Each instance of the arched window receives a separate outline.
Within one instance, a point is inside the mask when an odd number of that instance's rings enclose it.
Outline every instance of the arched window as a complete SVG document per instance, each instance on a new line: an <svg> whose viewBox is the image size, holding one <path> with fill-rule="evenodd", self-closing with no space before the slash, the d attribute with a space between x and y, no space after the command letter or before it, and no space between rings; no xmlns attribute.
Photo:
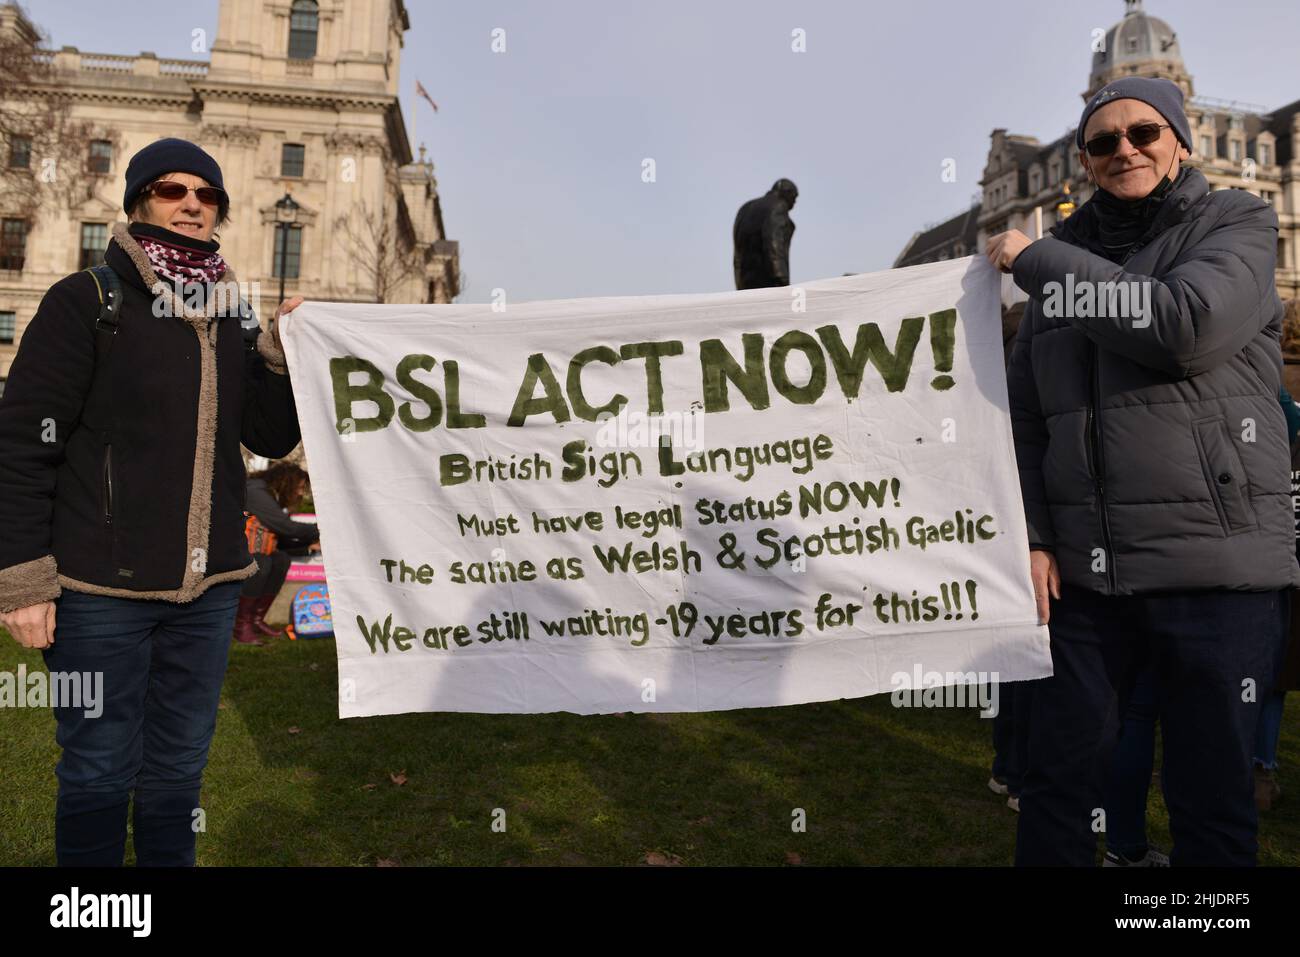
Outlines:
<svg viewBox="0 0 1300 957"><path fill-rule="evenodd" d="M313 0L294 0L291 6L288 57L295 59L310 59L315 56L317 49L318 23L318 4Z"/></svg>

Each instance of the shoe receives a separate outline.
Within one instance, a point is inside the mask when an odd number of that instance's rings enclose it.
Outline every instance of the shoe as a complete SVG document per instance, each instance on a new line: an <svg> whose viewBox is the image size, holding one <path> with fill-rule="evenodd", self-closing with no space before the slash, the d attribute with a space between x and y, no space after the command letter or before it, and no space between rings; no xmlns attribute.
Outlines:
<svg viewBox="0 0 1300 957"><path fill-rule="evenodd" d="M277 637L284 634L284 629L271 626L265 621L264 617L277 596L273 594L267 594L254 599L252 623L255 629L268 636Z"/></svg>
<svg viewBox="0 0 1300 957"><path fill-rule="evenodd" d="M240 596L237 611L234 630L234 638L237 643L256 646L262 646L266 643L257 637L257 631L253 623L253 618L255 611L256 598Z"/></svg>
<svg viewBox="0 0 1300 957"><path fill-rule="evenodd" d="M990 777L987 783L988 788L994 793L1000 795L1005 795L1010 794L1006 780L998 777L995 775Z"/></svg>
<svg viewBox="0 0 1300 957"><path fill-rule="evenodd" d="M1107 849L1103 861L1102 867L1170 867L1169 856L1157 848L1149 845L1147 851L1143 857L1135 860L1113 851Z"/></svg>
<svg viewBox="0 0 1300 957"><path fill-rule="evenodd" d="M1020 798L1017 796L1008 796L1007 801L1007 806L1014 812L1019 813L1020 809Z"/></svg>
<svg viewBox="0 0 1300 957"><path fill-rule="evenodd" d="M1275 771L1256 765L1254 769L1255 795L1255 802L1258 810L1262 812L1271 810L1275 804L1281 800L1282 790L1277 780Z"/></svg>

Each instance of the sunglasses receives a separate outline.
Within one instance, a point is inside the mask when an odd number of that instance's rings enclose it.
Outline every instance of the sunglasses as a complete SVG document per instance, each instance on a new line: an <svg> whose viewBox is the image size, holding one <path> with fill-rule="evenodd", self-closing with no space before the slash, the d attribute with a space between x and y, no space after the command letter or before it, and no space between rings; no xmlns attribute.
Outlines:
<svg viewBox="0 0 1300 957"><path fill-rule="evenodd" d="M1118 132L1102 133L1085 142L1085 148L1089 155L1095 157L1109 156L1115 152L1118 147L1121 138L1127 138L1136 149L1154 143L1160 136L1163 129L1170 128L1168 124L1142 123Z"/></svg>
<svg viewBox="0 0 1300 957"><path fill-rule="evenodd" d="M150 185L149 191L158 198L168 201L175 201L183 199L192 188L200 203L207 206L219 206L228 201L227 193L221 188L209 186L194 188L188 187L181 183L173 181L157 181Z"/></svg>

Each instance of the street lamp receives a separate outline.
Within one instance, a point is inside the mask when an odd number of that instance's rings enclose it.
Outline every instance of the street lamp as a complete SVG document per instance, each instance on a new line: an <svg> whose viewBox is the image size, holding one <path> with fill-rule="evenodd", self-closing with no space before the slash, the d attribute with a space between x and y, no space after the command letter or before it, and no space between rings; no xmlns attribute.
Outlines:
<svg viewBox="0 0 1300 957"><path fill-rule="evenodd" d="M1058 220L1063 220L1069 217L1076 209L1068 181L1063 185L1063 198L1056 206Z"/></svg>
<svg viewBox="0 0 1300 957"><path fill-rule="evenodd" d="M277 305L284 302L285 294L285 282L287 271L287 240L290 229L297 220L300 206L287 191L283 198L275 203L277 221L280 225L280 253L279 257L280 273L279 299Z"/></svg>

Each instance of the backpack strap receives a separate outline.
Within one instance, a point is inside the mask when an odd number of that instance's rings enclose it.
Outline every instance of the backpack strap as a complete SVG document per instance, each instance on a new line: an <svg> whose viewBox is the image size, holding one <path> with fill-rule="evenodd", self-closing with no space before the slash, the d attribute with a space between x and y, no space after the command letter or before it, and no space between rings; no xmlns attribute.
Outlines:
<svg viewBox="0 0 1300 957"><path fill-rule="evenodd" d="M101 264L87 269L96 285L100 303L100 308L94 324L96 363L99 364L107 354L111 346L118 327L118 316L122 299L122 292L120 279L112 267L106 264Z"/></svg>

